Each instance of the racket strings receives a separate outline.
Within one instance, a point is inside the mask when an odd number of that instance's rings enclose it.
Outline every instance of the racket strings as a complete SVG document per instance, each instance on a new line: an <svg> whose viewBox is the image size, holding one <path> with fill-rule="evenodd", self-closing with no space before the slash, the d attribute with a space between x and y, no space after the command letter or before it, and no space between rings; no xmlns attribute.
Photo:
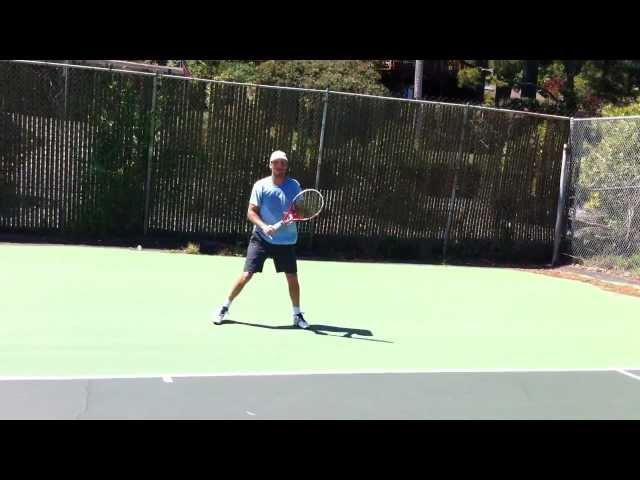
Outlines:
<svg viewBox="0 0 640 480"><path fill-rule="evenodd" d="M321 196L315 192L308 192L303 194L294 202L294 207L296 214L299 218L308 218L313 216L321 210L323 202Z"/></svg>

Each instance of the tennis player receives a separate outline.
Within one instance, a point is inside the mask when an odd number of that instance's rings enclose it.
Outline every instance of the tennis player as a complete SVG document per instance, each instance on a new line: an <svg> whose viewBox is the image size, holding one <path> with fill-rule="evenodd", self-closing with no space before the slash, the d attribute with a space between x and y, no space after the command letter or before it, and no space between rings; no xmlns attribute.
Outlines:
<svg viewBox="0 0 640 480"><path fill-rule="evenodd" d="M227 299L215 314L214 323L220 325L228 314L232 302L256 273L262 272L265 260L272 257L277 271L285 273L293 309L293 325L305 329L309 327L300 309L300 289L298 280L295 247L298 235L295 223L286 224L276 230L273 226L282 219L283 215L294 198L301 190L299 182L287 175L288 160L284 151L273 151L269 163L271 175L256 182L253 187L248 205L247 218L255 225L248 246L244 270L233 286Z"/></svg>

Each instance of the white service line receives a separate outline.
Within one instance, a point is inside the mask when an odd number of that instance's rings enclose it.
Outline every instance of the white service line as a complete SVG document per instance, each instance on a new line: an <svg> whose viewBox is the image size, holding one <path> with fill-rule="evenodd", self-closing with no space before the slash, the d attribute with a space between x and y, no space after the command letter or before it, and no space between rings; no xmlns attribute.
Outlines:
<svg viewBox="0 0 640 480"><path fill-rule="evenodd" d="M640 370L640 366L633 367L587 368L574 368L508 369L401 369L394 370L386 369L372 369L324 371L318 370L304 371L242 372L196 373L157 374L131 375L121 375L117 374L109 375L49 376L0 376L0 381L29 381L52 380L120 380L137 379L170 378L172 382L174 378L205 378L228 377L254 377L277 376L344 375L399 374L435 374L458 373L468 374L489 373L562 373L585 372L617 372L632 375L626 372Z"/></svg>
<svg viewBox="0 0 640 480"><path fill-rule="evenodd" d="M634 374L629 372L622 369L616 371L624 375L635 379L636 380L640 381L640 376ZM634 370L636 370L635 368Z"/></svg>

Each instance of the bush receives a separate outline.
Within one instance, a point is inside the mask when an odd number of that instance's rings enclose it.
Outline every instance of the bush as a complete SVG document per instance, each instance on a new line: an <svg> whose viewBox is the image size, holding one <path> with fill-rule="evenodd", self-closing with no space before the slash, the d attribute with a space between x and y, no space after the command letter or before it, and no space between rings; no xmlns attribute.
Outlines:
<svg viewBox="0 0 640 480"><path fill-rule="evenodd" d="M256 83L256 64L252 61L235 61L205 60L189 60L187 63L192 75L197 78L202 78L225 81L232 81L246 83Z"/></svg>
<svg viewBox="0 0 640 480"><path fill-rule="evenodd" d="M187 254L199 254L200 252L200 246L197 244L189 242L187 246L183 249L183 252Z"/></svg>
<svg viewBox="0 0 640 480"><path fill-rule="evenodd" d="M640 115L640 96L633 102L621 105L607 104L602 109L602 115L606 117L613 116L633 116Z"/></svg>
<svg viewBox="0 0 640 480"><path fill-rule="evenodd" d="M329 61L300 60L290 61L283 61L271 60L258 64L257 69L257 81L262 84L321 89L329 88L331 90L376 95L390 95L387 89L380 81L380 75L375 69L372 62L351 60Z"/></svg>
<svg viewBox="0 0 640 480"><path fill-rule="evenodd" d="M478 88L482 82L482 76L479 69L473 68L465 68L458 71L457 78L457 83L459 88L466 88L474 90Z"/></svg>
<svg viewBox="0 0 640 480"><path fill-rule="evenodd" d="M97 86L104 94L89 117L89 124L96 127L89 155L88 168L81 173L81 214L71 227L77 233L96 235L112 234L125 236L140 233L143 228L144 185L150 133L149 110L152 84L150 78L109 76L103 75L96 80Z"/></svg>
<svg viewBox="0 0 640 480"><path fill-rule="evenodd" d="M628 257L608 255L604 256L595 256L584 260L583 264L586 266L600 268L617 271L623 271L638 274L640 274L640 254L635 254L634 256Z"/></svg>

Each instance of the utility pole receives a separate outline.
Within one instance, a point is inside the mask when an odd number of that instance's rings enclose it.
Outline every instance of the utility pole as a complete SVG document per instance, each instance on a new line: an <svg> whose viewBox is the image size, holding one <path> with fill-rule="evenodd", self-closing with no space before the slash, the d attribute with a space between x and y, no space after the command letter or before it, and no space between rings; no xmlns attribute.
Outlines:
<svg viewBox="0 0 640 480"><path fill-rule="evenodd" d="M416 60L415 63L414 89L414 99L422 99L422 92L423 70L423 60Z"/></svg>

